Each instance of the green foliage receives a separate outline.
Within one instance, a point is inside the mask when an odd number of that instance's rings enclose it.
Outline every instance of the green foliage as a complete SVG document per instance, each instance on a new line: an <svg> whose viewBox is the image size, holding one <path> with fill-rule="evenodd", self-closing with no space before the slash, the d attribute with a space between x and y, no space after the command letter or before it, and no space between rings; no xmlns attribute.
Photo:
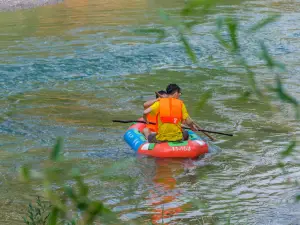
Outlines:
<svg viewBox="0 0 300 225"><path fill-rule="evenodd" d="M146 28L144 29L135 29L135 33L140 34L153 34L157 35L157 42L160 42L161 41L167 36L165 31L164 29L156 28L150 28L146 29Z"/></svg>
<svg viewBox="0 0 300 225"><path fill-rule="evenodd" d="M24 166L22 167L21 168L20 172L20 176L22 180L23 181L28 182L30 179L30 169L28 167Z"/></svg>
<svg viewBox="0 0 300 225"><path fill-rule="evenodd" d="M225 224L230 225L231 223L231 210L227 219L227 223Z"/></svg>
<svg viewBox="0 0 300 225"><path fill-rule="evenodd" d="M31 202L28 206L27 212L27 216L23 218L25 223L28 225L46 225L48 220L50 207L52 207L47 203L43 203L38 195L36 202L36 205L32 205Z"/></svg>
<svg viewBox="0 0 300 225"><path fill-rule="evenodd" d="M202 109L202 107L203 109L209 99L211 99L212 95L212 91L210 90L205 92L201 95L199 102L198 100L196 107L196 111L198 111Z"/></svg>
<svg viewBox="0 0 300 225"><path fill-rule="evenodd" d="M293 106L295 110L295 117L298 121L300 118L299 104L297 99L289 94L284 88L280 77L277 73L274 78L275 83L275 87L271 87L267 86L267 89L262 89L264 85L259 85L256 80L257 74L251 68L251 66L243 55L243 48L238 37L242 31L239 25L239 20L233 17L228 17L224 18L220 17L216 20L216 28L212 34L219 42L222 49L226 51L233 61L239 68L243 68L248 81L248 85L251 89L251 91L247 91L242 94L241 97L236 99L238 101L245 101L252 97L256 97L265 104L271 105L270 96L274 97L281 102L289 104ZM192 46L189 42L189 38L186 34L190 31L192 27L200 23L195 17L194 17L192 21L180 21L171 19L165 12L161 10L160 15L165 24L175 28L178 34L178 39L182 44L188 56L194 64L198 63L197 57ZM205 17L211 10L220 1L216 0L188 0L181 12L181 17L190 16ZM270 52L264 42L260 41L260 49L258 56L273 74L277 68L281 72L287 72L284 64L275 60L270 53ZM270 24L278 20L280 16L279 14L273 14L259 21L243 32L248 36ZM283 158L291 154L297 145L296 141L292 141L281 154ZM198 110L204 106L211 97L211 93L208 92L204 94L198 103ZM284 168L284 164L280 162L279 167ZM222 66L218 66L218 68L223 68ZM228 223L230 225L230 217Z"/></svg>
<svg viewBox="0 0 300 225"><path fill-rule="evenodd" d="M281 15L276 14L275 15L271 15L267 17L267 18L260 21L252 26L251 27L248 31L249 32L255 32L269 24L274 22L278 20L280 16Z"/></svg>
<svg viewBox="0 0 300 225"><path fill-rule="evenodd" d="M239 50L238 38L237 37L238 21L236 19L228 17L227 19L226 17L226 25L230 36L231 44L231 51L236 52Z"/></svg>
<svg viewBox="0 0 300 225"><path fill-rule="evenodd" d="M277 63L275 61L269 53L268 49L267 48L263 42L260 42L261 52L260 57L261 55L261 57L266 63L269 68L270 69L274 69L272 68L276 67Z"/></svg>
<svg viewBox="0 0 300 225"><path fill-rule="evenodd" d="M186 16L197 13L199 15L203 15L209 13L209 9L210 9L214 6L220 1L218 0L189 0L191 1L187 1L184 8L182 9L181 14L181 15Z"/></svg>
<svg viewBox="0 0 300 225"><path fill-rule="evenodd" d="M56 161L58 161L60 158L63 146L62 145L62 138L58 138L56 143L54 147L52 152L51 153L51 160Z"/></svg>
<svg viewBox="0 0 300 225"><path fill-rule="evenodd" d="M180 39L182 42L185 48L186 52L193 62L195 63L197 62L197 58L188 41L184 35L181 32L179 36L180 38Z"/></svg>
<svg viewBox="0 0 300 225"><path fill-rule="evenodd" d="M52 225L56 225L63 221L68 221L69 224L74 224L75 222L74 218L69 218L70 215L75 212L79 212L80 216L77 220L78 224L91 224L98 219L108 217L110 221L119 221L114 213L104 206L102 202L90 199L88 195L89 191L88 185L85 184L83 178L80 174L79 170L75 168L70 168L66 161L60 160L63 151L62 144L63 143L62 138L58 138L56 143L50 155L50 160L46 162L44 170L40 172L33 171L24 165L20 171L22 180L29 182L33 180L39 181L44 186L44 190L43 194L51 206L51 212L46 213L46 209L38 199L38 207L29 206L27 224L46 224L46 218L47 220L47 224ZM36 223L36 221L44 221L44 223ZM47 214L45 216L41 216L42 212ZM33 175L38 174L38 177ZM70 185L71 182L75 185Z"/></svg>
<svg viewBox="0 0 300 225"><path fill-rule="evenodd" d="M282 150L281 154L283 157L289 156L292 152L296 145L296 141L291 141L287 148L283 151Z"/></svg>

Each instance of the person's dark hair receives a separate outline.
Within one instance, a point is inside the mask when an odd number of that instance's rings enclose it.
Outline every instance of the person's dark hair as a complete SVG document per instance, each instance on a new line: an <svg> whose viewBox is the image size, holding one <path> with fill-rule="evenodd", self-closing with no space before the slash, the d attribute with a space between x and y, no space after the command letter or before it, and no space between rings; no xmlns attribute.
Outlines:
<svg viewBox="0 0 300 225"><path fill-rule="evenodd" d="M157 92L158 94L162 95L167 94L166 91L162 90L161 90ZM156 98L160 98L159 97L156 93Z"/></svg>
<svg viewBox="0 0 300 225"><path fill-rule="evenodd" d="M167 94L169 95L173 94L177 91L179 94L181 91L181 90L179 86L175 84L169 84L166 89Z"/></svg>

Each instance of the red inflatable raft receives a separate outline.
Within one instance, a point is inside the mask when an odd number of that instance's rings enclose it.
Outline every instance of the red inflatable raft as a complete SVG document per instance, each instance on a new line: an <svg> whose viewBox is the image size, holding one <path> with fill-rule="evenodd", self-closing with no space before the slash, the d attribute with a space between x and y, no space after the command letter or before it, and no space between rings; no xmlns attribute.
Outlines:
<svg viewBox="0 0 300 225"><path fill-rule="evenodd" d="M142 132L146 125L142 123L136 123L129 127L129 128L124 135L124 139L132 149L136 152L140 154L149 155L154 157L167 158L195 158L199 156L208 152L208 146L206 142L201 139L197 134L190 130L189 131L189 140L185 141L175 142L169 142L155 143L157 144L152 143L148 143L145 137Z"/></svg>

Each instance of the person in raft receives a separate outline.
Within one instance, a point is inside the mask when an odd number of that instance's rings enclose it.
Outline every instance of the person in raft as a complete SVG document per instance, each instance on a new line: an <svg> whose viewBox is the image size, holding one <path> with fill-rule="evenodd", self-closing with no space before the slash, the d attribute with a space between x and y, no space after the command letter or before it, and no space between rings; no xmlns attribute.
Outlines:
<svg viewBox="0 0 300 225"><path fill-rule="evenodd" d="M161 98L153 104L148 108L144 110L143 117L146 122L148 122L148 114L156 117L156 122L158 125L157 129L157 133L150 133L146 137L150 143L157 143L167 141L178 141L187 140L189 136L187 131L182 130L181 123L188 125L192 130L197 130L197 127L191 119L189 115L183 102L179 98L182 94L179 86L175 84L169 84L166 89L168 96L167 98Z"/></svg>
<svg viewBox="0 0 300 225"><path fill-rule="evenodd" d="M157 123L156 119L156 115L153 115L149 113L147 116L147 124L145 129L144 127L143 134L146 136L144 137L148 137L151 133L157 133L157 129L158 127L156 124ZM148 108L154 104L155 102L159 101L160 98L164 98L168 97L167 92L163 90L156 92L156 98L154 99L148 100L148 101L144 103L144 110ZM155 124L151 124L151 123L155 123Z"/></svg>

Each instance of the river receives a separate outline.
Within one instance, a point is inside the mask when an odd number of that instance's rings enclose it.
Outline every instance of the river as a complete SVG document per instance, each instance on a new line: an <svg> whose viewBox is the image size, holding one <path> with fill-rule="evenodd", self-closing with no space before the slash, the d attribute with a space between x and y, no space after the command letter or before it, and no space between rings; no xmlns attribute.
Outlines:
<svg viewBox="0 0 300 225"><path fill-rule="evenodd" d="M194 28L190 37L201 65L196 67L186 55L184 49L170 28L170 35L158 44L154 35L143 35L132 32L136 28L165 27L158 15L157 8L163 8L175 18L182 6L181 1L168 1L120 0L110 1L84 0L65 0L64 3L27 10L0 13L0 168L1 175L0 186L0 224L23 224L23 217L26 213L26 206L37 195L18 181L18 168L25 163L36 167L49 156L49 151L58 136L64 137L65 157L82 170L85 180L90 185L93 198L102 200L124 220L130 223L145 224L162 222L169 224L225 224L229 217L231 224L300 224L299 204L294 203L298 188L288 181L299 178L300 167L293 157L287 161L286 174L277 166L280 153L286 148L292 137L299 132L299 124L294 118L293 110L288 106L273 102L273 108L257 100L242 101L238 99L242 90L247 90L247 81L239 69L222 50L211 33L215 27L215 21L218 16L235 16L241 21L241 30L274 12L281 12L281 19L251 36L241 35L241 42L260 83L270 84L274 77L255 56L258 44L255 40L264 40L274 57L286 64L288 70L281 75L288 92L299 99L300 95L299 87L300 55L299 2L295 0L287 1L230 1L217 7L215 11ZM154 92L165 88L170 83L180 84L183 93L182 97L192 118L208 129L234 133L234 137L218 136L216 143L210 143L210 153L197 160L167 160L137 157L121 138L128 126L121 124L112 124L111 119L136 119L142 115L142 103L154 96ZM117 171L119 179L105 181L101 174L107 165L115 165L125 160L131 162L121 171ZM203 108L199 108L198 103L202 94L210 89L212 97ZM231 72L227 73L213 66L212 62L225 65Z"/></svg>

